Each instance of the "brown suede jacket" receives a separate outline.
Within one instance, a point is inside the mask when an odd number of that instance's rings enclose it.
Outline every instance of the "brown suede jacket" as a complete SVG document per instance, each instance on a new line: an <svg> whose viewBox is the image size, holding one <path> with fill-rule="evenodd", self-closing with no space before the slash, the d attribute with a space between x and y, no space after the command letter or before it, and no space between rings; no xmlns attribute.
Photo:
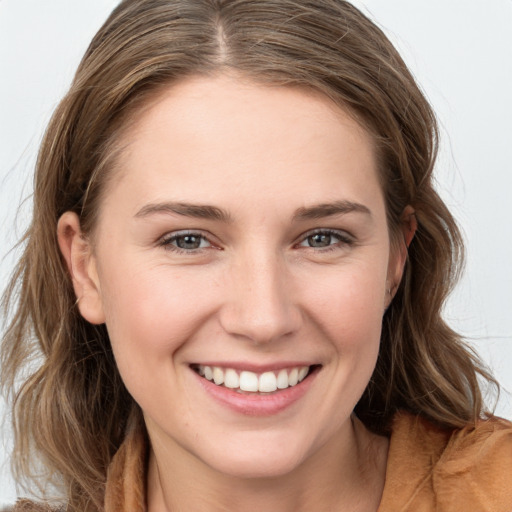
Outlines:
<svg viewBox="0 0 512 512"><path fill-rule="evenodd" d="M390 443L384 492L377 512L512 512L512 423L496 418L480 422L476 427L469 426L461 430L449 431L441 430L425 420L405 413L399 413L394 420ZM104 512L146 512L145 495L145 460L146 444L140 432L134 431L128 433L125 441L113 460L108 475ZM51 509L26 500L19 500L12 512L49 512Z"/></svg>

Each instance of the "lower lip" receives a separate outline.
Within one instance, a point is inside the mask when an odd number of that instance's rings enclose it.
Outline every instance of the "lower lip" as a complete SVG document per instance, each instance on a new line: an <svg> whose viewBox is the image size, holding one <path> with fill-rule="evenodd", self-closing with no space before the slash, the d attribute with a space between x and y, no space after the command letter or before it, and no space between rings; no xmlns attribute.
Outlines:
<svg viewBox="0 0 512 512"><path fill-rule="evenodd" d="M240 414L251 416L268 416L277 414L283 411L302 398L310 388L318 372L316 369L312 372L301 382L294 386L268 394L244 394L223 386L218 386L212 382L202 377L192 370L195 376L205 391L223 405Z"/></svg>

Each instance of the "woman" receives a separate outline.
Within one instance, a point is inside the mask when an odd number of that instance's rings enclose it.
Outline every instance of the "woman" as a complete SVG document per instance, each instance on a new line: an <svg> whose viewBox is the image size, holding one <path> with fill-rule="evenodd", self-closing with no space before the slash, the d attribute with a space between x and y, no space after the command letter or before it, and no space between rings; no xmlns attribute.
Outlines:
<svg viewBox="0 0 512 512"><path fill-rule="evenodd" d="M399 56L380 30L350 4L336 0L296 1L130 0L122 2L93 40L77 72L73 85L52 119L39 155L34 198L34 219L26 238L26 251L11 286L10 304L19 285L18 307L3 342L4 385L12 390L26 357L43 356L37 369L15 392L16 467L19 476L62 488L64 508L83 511L254 510L448 510L510 511L512 504L512 427L486 413L477 378L492 379L439 314L459 269L462 246L455 222L431 185L437 135L434 115ZM17 509L37 510L38 505L20 501Z"/></svg>

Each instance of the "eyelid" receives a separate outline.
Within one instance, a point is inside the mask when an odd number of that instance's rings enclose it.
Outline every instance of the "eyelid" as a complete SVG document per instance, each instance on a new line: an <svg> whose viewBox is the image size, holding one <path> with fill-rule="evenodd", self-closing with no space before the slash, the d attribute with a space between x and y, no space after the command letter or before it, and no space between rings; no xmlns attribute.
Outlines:
<svg viewBox="0 0 512 512"><path fill-rule="evenodd" d="M340 244L349 246L354 245L356 241L355 237L345 230L340 229L326 228L318 228L308 231L301 235L298 241L295 245L297 247L303 247L314 250L319 251L323 251L335 248ZM330 245L323 248L319 248L303 246L301 244L306 241L310 237L317 234L324 234L332 236L338 238L338 242Z"/></svg>
<svg viewBox="0 0 512 512"><path fill-rule="evenodd" d="M158 238L157 245L167 250L178 253L191 255L201 253L205 250L210 249L214 249L221 250L220 244L214 242L215 237L210 233L199 229L184 229L182 230L172 231L165 234ZM293 245L296 249L301 247L314 250L318 252L334 249L340 246L349 246L354 245L356 241L355 237L345 230L330 228L316 228L303 233ZM206 247L200 247L193 249L184 249L172 244L177 239L185 236L195 236L207 241L209 245ZM332 236L338 239L337 242L324 247L309 247L301 245L308 238L317 234L323 234Z"/></svg>
<svg viewBox="0 0 512 512"><path fill-rule="evenodd" d="M172 231L165 234L157 239L157 245L162 247L166 250L178 253L191 255L200 253L207 249L215 248L216 249L220 249L220 247L212 241L213 236L209 233L201 230L191 229L184 229L182 230ZM207 247L201 247L194 249L184 249L172 244L178 238L186 236L195 236L208 242L209 246Z"/></svg>

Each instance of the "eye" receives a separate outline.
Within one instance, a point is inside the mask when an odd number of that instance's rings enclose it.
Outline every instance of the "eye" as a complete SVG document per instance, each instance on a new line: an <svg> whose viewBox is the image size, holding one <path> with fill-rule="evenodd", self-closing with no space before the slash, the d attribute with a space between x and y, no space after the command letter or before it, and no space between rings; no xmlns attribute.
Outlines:
<svg viewBox="0 0 512 512"><path fill-rule="evenodd" d="M205 236L200 233L194 232L179 232L168 235L161 240L160 245L164 246L167 249L182 252L192 252L213 246L212 245Z"/></svg>
<svg viewBox="0 0 512 512"><path fill-rule="evenodd" d="M306 234L305 238L298 244L300 247L304 247L316 249L324 249L342 245L353 245L353 239L346 232L335 230L317 230Z"/></svg>

